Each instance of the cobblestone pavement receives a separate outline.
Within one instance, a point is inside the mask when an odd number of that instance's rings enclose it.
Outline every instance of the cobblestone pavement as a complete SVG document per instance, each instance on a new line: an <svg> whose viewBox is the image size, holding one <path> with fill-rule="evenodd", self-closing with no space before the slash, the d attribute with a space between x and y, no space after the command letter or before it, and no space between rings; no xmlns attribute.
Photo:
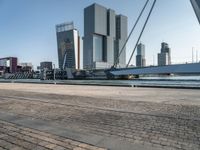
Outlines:
<svg viewBox="0 0 200 150"><path fill-rule="evenodd" d="M49 102L57 104L71 105L89 107L95 108L94 107L107 109L122 110L122 111L140 113L151 114L168 115L177 117L188 118L200 118L200 105L194 104L194 103L190 105L188 104L184 104L187 100L188 99L178 98L182 100L178 102L174 102L173 104L169 103L167 99L161 103L155 102L137 101L119 100L107 98L96 98L86 97L66 95L50 94L46 94L30 92L20 92L16 91L0 90L0 95L2 100L3 100L3 96L6 96L6 99L14 97L14 99L23 100ZM151 95L150 95L146 98L150 99ZM133 97L133 99L138 99L135 97ZM156 100L156 97L152 98ZM197 90L194 91L198 92ZM200 93L199 96L200 98Z"/></svg>
<svg viewBox="0 0 200 150"><path fill-rule="evenodd" d="M3 121L0 120L0 150L50 150L105 150L101 148L100 148L72 140L57 136L47 133L23 127L10 123Z"/></svg>
<svg viewBox="0 0 200 150"><path fill-rule="evenodd" d="M95 98L55 95L51 94L51 95L46 94L26 93L14 92L6 96L6 91L0 96L0 112L11 112L17 114L40 119L61 124L78 131L87 132L110 137L119 137L130 142L137 143L153 147L157 147L168 150L200 150L200 106L177 104L172 104L149 102L135 102L115 100L95 99ZM0 134L4 129L5 127L0 130ZM9 135L12 139L13 135Z"/></svg>

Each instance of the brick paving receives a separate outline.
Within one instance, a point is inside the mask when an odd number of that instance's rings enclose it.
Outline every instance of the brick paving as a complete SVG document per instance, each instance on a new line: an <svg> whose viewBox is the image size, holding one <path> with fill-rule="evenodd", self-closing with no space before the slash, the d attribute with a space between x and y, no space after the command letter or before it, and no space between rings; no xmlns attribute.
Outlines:
<svg viewBox="0 0 200 150"><path fill-rule="evenodd" d="M50 150L104 150L106 149L96 147L91 145L79 142L54 135L36 130L28 128L27 128L0 120L0 150Z"/></svg>
<svg viewBox="0 0 200 150"><path fill-rule="evenodd" d="M63 125L77 131L81 131L87 133L91 133L108 137L116 137L133 143L137 143L148 146L169 150L200 150L200 106L198 105L171 104L151 102L134 102L121 100L109 100L94 98L57 95L51 94L52 95L37 93L23 93L23 95L19 92L13 92L14 93L6 96L6 92L4 92L4 96L0 97L0 112L9 112L17 114L21 116L27 116L31 118L36 118ZM21 142L26 146L30 146L35 143L27 143L27 141L21 141L18 138L15 143L19 143ZM45 147L50 149L51 147L55 146L56 142L54 142ZM15 141L15 133L8 138ZM39 144L45 144L49 141L43 141ZM0 133L2 133L5 127L0 129ZM0 126L4 123L0 122ZM57 138L53 138L54 140L58 140ZM23 134L27 132L24 130ZM81 148L78 146L77 150ZM44 146L38 145L44 148Z"/></svg>

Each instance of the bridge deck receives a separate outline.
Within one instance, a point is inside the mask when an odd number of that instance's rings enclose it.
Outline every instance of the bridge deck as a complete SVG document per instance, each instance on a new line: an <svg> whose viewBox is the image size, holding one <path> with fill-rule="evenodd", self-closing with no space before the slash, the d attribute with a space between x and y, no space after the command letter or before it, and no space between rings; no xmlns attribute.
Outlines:
<svg viewBox="0 0 200 150"><path fill-rule="evenodd" d="M191 63L189 64L181 64L175 65L159 66L155 66L139 68L122 68L115 70L114 70L110 72L114 75L131 75L154 74L200 74L200 63Z"/></svg>

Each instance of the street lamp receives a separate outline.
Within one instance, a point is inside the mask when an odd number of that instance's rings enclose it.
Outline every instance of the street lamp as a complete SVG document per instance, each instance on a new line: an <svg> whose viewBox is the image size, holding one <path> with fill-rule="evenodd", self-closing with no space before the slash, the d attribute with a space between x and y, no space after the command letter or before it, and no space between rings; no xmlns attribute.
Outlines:
<svg viewBox="0 0 200 150"><path fill-rule="evenodd" d="M55 64L53 64L54 72L54 78L53 76L54 80L55 85L56 84L55 79L55 72L56 74L55 68Z"/></svg>
<svg viewBox="0 0 200 150"><path fill-rule="evenodd" d="M194 63L194 47L192 47L192 63Z"/></svg>

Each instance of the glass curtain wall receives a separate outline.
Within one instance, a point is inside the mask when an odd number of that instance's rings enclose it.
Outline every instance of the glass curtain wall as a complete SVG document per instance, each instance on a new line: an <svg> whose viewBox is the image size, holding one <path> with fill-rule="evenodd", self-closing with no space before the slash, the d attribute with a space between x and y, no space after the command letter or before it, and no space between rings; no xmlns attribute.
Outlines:
<svg viewBox="0 0 200 150"><path fill-rule="evenodd" d="M94 35L93 38L93 42L94 46L93 44L94 52L94 57L96 62L102 62L103 60L103 37L98 35Z"/></svg>

